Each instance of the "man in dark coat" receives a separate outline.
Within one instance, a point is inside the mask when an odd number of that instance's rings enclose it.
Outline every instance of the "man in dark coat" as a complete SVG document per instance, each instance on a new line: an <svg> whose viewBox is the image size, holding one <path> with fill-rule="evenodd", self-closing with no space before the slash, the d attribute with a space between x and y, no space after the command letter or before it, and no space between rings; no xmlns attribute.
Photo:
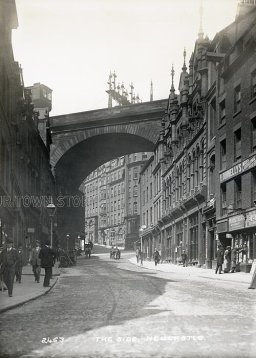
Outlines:
<svg viewBox="0 0 256 358"><path fill-rule="evenodd" d="M160 255L157 249L155 247L155 250L153 254L153 257L155 264L156 267L159 262L160 260Z"/></svg>
<svg viewBox="0 0 256 358"><path fill-rule="evenodd" d="M16 263L16 268L15 272L16 278L16 282L17 282L21 283L22 271L22 269L25 263L24 252L23 254L22 246L19 246L17 254L18 254L18 259Z"/></svg>
<svg viewBox="0 0 256 358"><path fill-rule="evenodd" d="M187 263L187 255L185 251L184 249L181 255L182 263L183 263L183 267L185 267Z"/></svg>
<svg viewBox="0 0 256 358"><path fill-rule="evenodd" d="M38 284L40 281L41 264L41 260L39 259L40 245L40 244L37 240L36 245L36 247L31 250L29 261L32 267L32 269L35 279L35 280Z"/></svg>
<svg viewBox="0 0 256 358"><path fill-rule="evenodd" d="M221 274L223 262L224 260L224 256L223 247L220 245L218 245L218 248L216 256L217 260L216 271L215 269L215 273L216 275L219 269L219 274Z"/></svg>
<svg viewBox="0 0 256 358"><path fill-rule="evenodd" d="M52 269L55 257L55 256L54 252L50 246L50 241L46 239L45 244L42 248L39 253L39 258L41 261L41 267L45 269L45 276L43 286L45 287L49 287L50 285L50 279L52 275Z"/></svg>
<svg viewBox="0 0 256 358"><path fill-rule="evenodd" d="M7 287L8 291L9 297L12 297L13 289L13 285L15 274L16 264L18 260L18 255L16 249L13 248L13 239L9 238L6 243L6 248L2 251L0 259L1 265L1 273L3 276L3 280Z"/></svg>

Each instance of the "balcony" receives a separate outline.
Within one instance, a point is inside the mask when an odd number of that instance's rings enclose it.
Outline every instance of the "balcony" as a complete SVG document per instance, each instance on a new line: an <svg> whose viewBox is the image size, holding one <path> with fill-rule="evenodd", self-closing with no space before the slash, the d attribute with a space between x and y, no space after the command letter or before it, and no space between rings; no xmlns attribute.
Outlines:
<svg viewBox="0 0 256 358"><path fill-rule="evenodd" d="M207 194L207 188L205 184L200 183L200 187L196 186L195 187L194 189L191 189L190 194L186 199L184 203L184 205L186 208L190 208L196 205L198 205L198 203L201 203L206 200Z"/></svg>

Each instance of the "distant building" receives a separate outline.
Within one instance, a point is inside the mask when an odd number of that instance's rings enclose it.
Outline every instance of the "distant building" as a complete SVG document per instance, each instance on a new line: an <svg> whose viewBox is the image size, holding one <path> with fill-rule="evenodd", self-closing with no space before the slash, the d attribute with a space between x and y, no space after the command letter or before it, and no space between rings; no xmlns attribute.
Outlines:
<svg viewBox="0 0 256 358"><path fill-rule="evenodd" d="M149 157L149 153L135 153L129 155L125 157L126 161L125 178L126 197L125 198L125 214L126 232L125 239L126 245L126 249L134 249L134 244L139 238L140 216L140 202L141 194L139 182L139 178L141 170L145 163Z"/></svg>
<svg viewBox="0 0 256 358"><path fill-rule="evenodd" d="M139 215L140 207L139 174L142 166L148 158L148 153L135 153L128 156L116 158L104 164L90 174L84 181L80 189L84 192L85 198L85 240L108 245L117 245L120 247L132 249L134 243L139 237Z"/></svg>

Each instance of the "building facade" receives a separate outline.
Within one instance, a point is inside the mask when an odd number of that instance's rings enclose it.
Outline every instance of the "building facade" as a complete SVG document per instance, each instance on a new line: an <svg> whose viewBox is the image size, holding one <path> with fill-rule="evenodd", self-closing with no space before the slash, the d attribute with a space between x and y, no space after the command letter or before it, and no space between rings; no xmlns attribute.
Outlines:
<svg viewBox="0 0 256 358"><path fill-rule="evenodd" d="M179 264L183 250L187 253L189 264L215 268L217 245L221 243L224 247L238 245L240 249L240 262L251 263L255 256L255 238L253 232L255 228L254 190L255 166L255 102L255 41L256 5L254 1L239 1L237 16L233 23L218 33L212 41L200 31L187 69L185 57L179 83L179 95L176 95L173 83L174 70L172 73L172 83L167 110L162 122L162 130L153 156L143 169L141 175L141 188L149 183L148 174L153 179L153 195L146 203L142 194L141 216L143 252L150 258L155 247L161 252L162 259ZM147 218L152 207L152 220Z"/></svg>
<svg viewBox="0 0 256 358"><path fill-rule="evenodd" d="M114 159L104 164L87 177L80 188L83 192L85 196L85 240L100 244L115 245L128 249L133 249L134 243L138 239L140 203L139 200L140 196L139 185L139 174L142 166L148 158L148 153L135 153L130 155L125 156Z"/></svg>
<svg viewBox="0 0 256 358"><path fill-rule="evenodd" d="M34 112L30 90L24 87L21 68L14 59L11 40L11 34L13 29L17 28L18 24L15 1L0 1L0 120L1 124L0 139L0 246L4 245L8 237L12 237L16 246L19 244L28 249L37 239L42 240L49 236L49 217L46 209L47 203L44 199L54 194L54 182L49 163L49 152L40 137L36 124L37 116Z"/></svg>
<svg viewBox="0 0 256 358"><path fill-rule="evenodd" d="M255 234L256 224L255 196L256 180L256 98L256 44L255 40L256 30L256 4L252 1L241 1L235 22L218 34L213 42L214 48L223 50L224 58L219 65L217 82L218 88L217 104L219 109L217 123L216 158L217 179L216 192L216 205L217 233L219 241L224 245L237 246L240 252L239 259L241 270L249 271L252 262L256 257L256 238Z"/></svg>

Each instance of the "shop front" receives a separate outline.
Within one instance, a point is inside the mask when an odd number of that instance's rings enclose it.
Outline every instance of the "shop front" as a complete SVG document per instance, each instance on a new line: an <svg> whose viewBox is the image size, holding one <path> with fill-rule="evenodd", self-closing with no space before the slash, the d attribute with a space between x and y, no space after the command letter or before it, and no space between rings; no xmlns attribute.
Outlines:
<svg viewBox="0 0 256 358"><path fill-rule="evenodd" d="M227 225L227 231L219 233L219 240L223 247L231 246L231 248L236 247L238 251L237 260L237 267L240 271L249 273L251 268L254 260L256 260L256 210L252 210L239 214L233 215L228 218Z"/></svg>

